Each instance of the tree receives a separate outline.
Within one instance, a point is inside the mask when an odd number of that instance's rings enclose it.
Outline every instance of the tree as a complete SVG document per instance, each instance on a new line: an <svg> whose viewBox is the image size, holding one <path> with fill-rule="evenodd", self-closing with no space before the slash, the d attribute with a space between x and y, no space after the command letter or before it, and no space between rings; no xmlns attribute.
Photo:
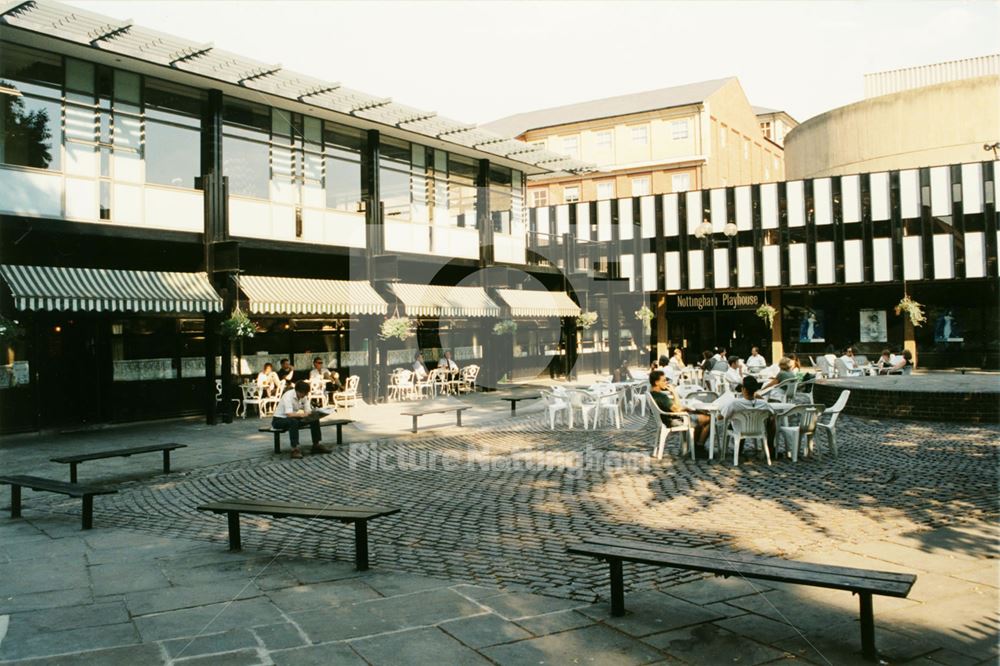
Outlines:
<svg viewBox="0 0 1000 666"><path fill-rule="evenodd" d="M29 111L26 107L23 98L10 95L2 95L3 103L3 112L1 125L3 132L3 162L10 164L41 168L47 168L52 161L52 133L49 127L50 118L47 109L42 108ZM0 85L11 86L8 82L0 81Z"/></svg>

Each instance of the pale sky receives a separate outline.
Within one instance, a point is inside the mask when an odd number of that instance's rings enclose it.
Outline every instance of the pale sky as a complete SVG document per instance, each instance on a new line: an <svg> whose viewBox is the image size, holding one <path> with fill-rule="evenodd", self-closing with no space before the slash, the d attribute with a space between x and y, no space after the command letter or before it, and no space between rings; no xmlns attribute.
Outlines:
<svg viewBox="0 0 1000 666"><path fill-rule="evenodd" d="M383 2L283 1L73 0L70 4L153 28L294 70L466 122L480 124L519 112L729 76L738 77L752 104L785 110L799 121L863 98L863 74L1000 52L1000 0L855 2L814 1L752 2L503 2Z"/></svg>

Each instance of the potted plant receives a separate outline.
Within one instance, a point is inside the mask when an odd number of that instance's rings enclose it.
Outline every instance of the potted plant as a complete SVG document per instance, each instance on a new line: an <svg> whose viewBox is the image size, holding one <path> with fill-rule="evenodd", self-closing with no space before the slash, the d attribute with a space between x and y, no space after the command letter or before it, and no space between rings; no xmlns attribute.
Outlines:
<svg viewBox="0 0 1000 666"><path fill-rule="evenodd" d="M649 334L651 329L651 323L655 318L655 313L648 306L644 305L633 313L636 319L642 322L644 334Z"/></svg>
<svg viewBox="0 0 1000 666"><path fill-rule="evenodd" d="M24 328L16 321L0 315L0 346L7 346L24 336Z"/></svg>
<svg viewBox="0 0 1000 666"><path fill-rule="evenodd" d="M403 342L414 334L415 323L409 317L401 316L394 316L384 320L380 326L379 337L384 340L395 338Z"/></svg>
<svg viewBox="0 0 1000 666"><path fill-rule="evenodd" d="M598 314L593 311L583 311L577 316L576 320L577 326L585 330L590 328L598 321Z"/></svg>
<svg viewBox="0 0 1000 666"><path fill-rule="evenodd" d="M926 320L923 309L923 305L911 299L908 295L904 295L900 302L895 307L895 311L896 315L906 314L914 327L920 327Z"/></svg>
<svg viewBox="0 0 1000 666"><path fill-rule="evenodd" d="M769 328L773 328L773 321L777 313L777 309L767 303L763 303L756 311L756 316L764 320Z"/></svg>
<svg viewBox="0 0 1000 666"><path fill-rule="evenodd" d="M238 306L233 312L231 317L223 321L221 325L221 332L224 337L231 339L252 338L256 332L256 326L252 321Z"/></svg>
<svg viewBox="0 0 1000 666"><path fill-rule="evenodd" d="M492 329L493 334L498 336L508 334L514 334L517 330L517 323L510 319L497 322Z"/></svg>

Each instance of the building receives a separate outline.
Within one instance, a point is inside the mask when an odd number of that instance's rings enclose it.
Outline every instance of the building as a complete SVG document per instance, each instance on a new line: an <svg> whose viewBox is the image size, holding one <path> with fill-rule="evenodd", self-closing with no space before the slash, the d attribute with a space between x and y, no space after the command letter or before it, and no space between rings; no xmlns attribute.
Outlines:
<svg viewBox="0 0 1000 666"><path fill-rule="evenodd" d="M784 178L783 151L780 138L795 121L785 112L751 107L737 79L731 77L517 114L484 125L489 129L596 165L598 171L582 174L545 175L530 178L528 194L532 206L591 201L774 181Z"/></svg>
<svg viewBox="0 0 1000 666"><path fill-rule="evenodd" d="M865 100L835 109L804 121L788 135L785 145L788 179L806 178L874 171L908 169L976 161L984 158L983 146L1000 141L1000 55L989 56L865 75Z"/></svg>

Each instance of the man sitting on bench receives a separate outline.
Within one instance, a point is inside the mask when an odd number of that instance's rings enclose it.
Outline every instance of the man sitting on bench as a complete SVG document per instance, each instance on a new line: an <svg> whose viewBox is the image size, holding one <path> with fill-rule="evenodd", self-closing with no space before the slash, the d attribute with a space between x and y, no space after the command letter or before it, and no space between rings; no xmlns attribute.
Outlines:
<svg viewBox="0 0 1000 666"><path fill-rule="evenodd" d="M294 391L286 391L280 398L272 418L272 428L279 430L288 430L291 447L291 459L299 459L303 457L299 447L299 428L301 424L308 422L312 438L311 454L328 453L332 450L321 445L321 429L319 423L319 414L314 414L308 395L310 390L309 382L301 381L295 383Z"/></svg>

